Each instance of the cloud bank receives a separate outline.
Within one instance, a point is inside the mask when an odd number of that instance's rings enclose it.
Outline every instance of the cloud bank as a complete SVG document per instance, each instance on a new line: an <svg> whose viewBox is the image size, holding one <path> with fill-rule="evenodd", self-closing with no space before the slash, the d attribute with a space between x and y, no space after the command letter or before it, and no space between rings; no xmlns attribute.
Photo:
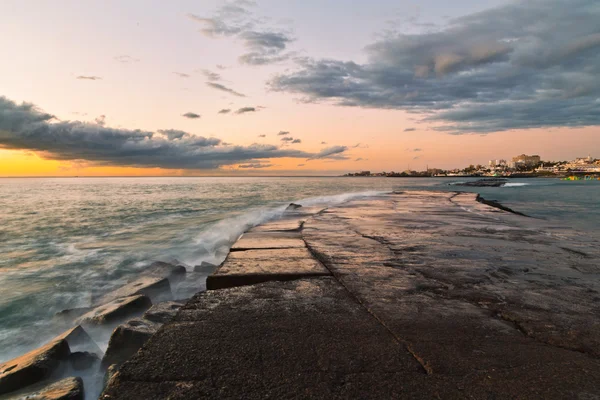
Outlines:
<svg viewBox="0 0 600 400"><path fill-rule="evenodd" d="M276 146L255 144L248 146L225 145L220 139L195 136L183 131L171 129L161 130L157 132L111 128L101 124L76 121L60 121L29 103L18 104L0 95L0 148L34 151L44 157L62 161L87 161L95 165L129 166L136 167L156 167L170 169L213 169L221 166L255 162L259 160L285 157L298 158L326 158L337 159L346 148L315 154L299 150L281 149Z"/></svg>
<svg viewBox="0 0 600 400"><path fill-rule="evenodd" d="M482 12L450 20L449 25L438 31L416 34L399 34L389 35L367 47L368 62L361 64L350 61L305 58L298 60L299 70L275 76L269 83L271 90L301 94L307 102L329 101L341 106L407 110L425 115L424 120L436 123L437 129L454 133L485 133L523 128L588 126L600 124L600 23L600 8L597 0L530 0L517 2Z"/></svg>

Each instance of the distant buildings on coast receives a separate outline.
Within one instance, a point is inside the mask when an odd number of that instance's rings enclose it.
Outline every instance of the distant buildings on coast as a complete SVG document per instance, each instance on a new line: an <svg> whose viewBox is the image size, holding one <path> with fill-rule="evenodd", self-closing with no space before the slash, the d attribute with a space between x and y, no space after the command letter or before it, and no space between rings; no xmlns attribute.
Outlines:
<svg viewBox="0 0 600 400"><path fill-rule="evenodd" d="M364 177L427 177L436 176L440 177L449 176L551 176L555 175L560 176L579 173L586 174L600 174L600 159L595 159L590 156L586 157L577 158L571 161L543 161L539 155L530 155L522 154L511 158L511 162L504 159L489 160L488 166L478 165L471 165L462 169L445 170L436 168L428 168L424 171L418 171L408 170L401 172L383 172L373 173L370 171L364 171L347 174L343 176Z"/></svg>

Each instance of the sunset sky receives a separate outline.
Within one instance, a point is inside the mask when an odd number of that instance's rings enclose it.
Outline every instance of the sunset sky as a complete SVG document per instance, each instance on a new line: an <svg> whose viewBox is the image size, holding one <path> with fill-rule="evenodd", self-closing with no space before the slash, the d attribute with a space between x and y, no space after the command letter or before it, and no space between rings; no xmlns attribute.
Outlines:
<svg viewBox="0 0 600 400"><path fill-rule="evenodd" d="M600 1L594 0L533 0L520 2L501 0L379 0L367 1L329 0L145 1L139 0L65 1L2 0L0 8L0 176L211 175L333 175L349 172L462 167L525 153L541 155L544 160L566 160L589 155L600 159Z"/></svg>

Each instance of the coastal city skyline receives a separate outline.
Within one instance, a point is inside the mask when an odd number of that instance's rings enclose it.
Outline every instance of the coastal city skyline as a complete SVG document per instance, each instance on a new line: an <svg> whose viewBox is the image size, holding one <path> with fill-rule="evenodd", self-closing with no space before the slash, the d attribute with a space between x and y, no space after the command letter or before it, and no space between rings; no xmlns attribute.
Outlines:
<svg viewBox="0 0 600 400"><path fill-rule="evenodd" d="M501 154L543 154L547 160L572 160L600 147L598 110L600 91L597 78L600 66L598 20L600 12L593 0L478 1L466 0L451 6L438 0L420 2L381 0L347 7L342 0L289 2L238 0L150 4L140 1L78 2L70 0L57 7L51 1L23 2L11 0L0 3L0 44L11 61L0 63L0 176L71 176L336 175L363 170L425 169L427 165L446 170L485 163ZM533 28L526 21L539 21Z"/></svg>

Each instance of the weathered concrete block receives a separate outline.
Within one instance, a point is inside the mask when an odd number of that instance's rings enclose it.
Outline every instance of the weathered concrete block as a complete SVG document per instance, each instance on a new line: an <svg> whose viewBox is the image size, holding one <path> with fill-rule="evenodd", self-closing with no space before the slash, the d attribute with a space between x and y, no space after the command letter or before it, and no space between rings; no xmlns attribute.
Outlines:
<svg viewBox="0 0 600 400"><path fill-rule="evenodd" d="M217 267L216 265L208 262L203 261L201 264L194 267L194 272L205 273L209 274L213 272Z"/></svg>
<svg viewBox="0 0 600 400"><path fill-rule="evenodd" d="M304 277L330 275L329 271L313 258L307 248L292 248L288 249L249 250L230 253L224 263L211 275L207 279L207 289L212 290L254 284L269 281L282 281L298 279Z"/></svg>
<svg viewBox="0 0 600 400"><path fill-rule="evenodd" d="M102 366L107 367L113 364L120 365L127 360L140 349L149 338L159 329L162 324L150 321L143 318L136 318L118 326L113 332L109 341L107 350L102 360Z"/></svg>
<svg viewBox="0 0 600 400"><path fill-rule="evenodd" d="M164 302L153 305L148 311L144 312L143 318L150 321L163 324L170 321L177 313L184 303L178 302Z"/></svg>
<svg viewBox="0 0 600 400"><path fill-rule="evenodd" d="M172 300L172 296L170 284L168 279L163 277L149 276L143 276L97 299L94 303L100 305L111 302L117 299L137 295L145 295L151 299L154 303Z"/></svg>
<svg viewBox="0 0 600 400"><path fill-rule="evenodd" d="M69 346L71 352L89 352L95 354L99 357L101 357L103 353L96 343L88 334L82 326L77 326L68 330L53 340L66 340Z"/></svg>
<svg viewBox="0 0 600 400"><path fill-rule="evenodd" d="M305 245L299 233L291 232L259 232L255 233L246 233L231 247L231 251L239 251L253 249L276 249L299 248L304 248Z"/></svg>
<svg viewBox="0 0 600 400"><path fill-rule="evenodd" d="M0 394L11 392L41 381L49 377L61 367L61 363L67 360L70 354L69 346L66 340L62 339L58 339L19 357L8 361L0 365Z"/></svg>
<svg viewBox="0 0 600 400"><path fill-rule="evenodd" d="M96 308L78 319L78 323L83 324L98 325L117 322L129 317L142 314L152 306L152 303L149 297L144 295L136 295L128 297L119 298Z"/></svg>
<svg viewBox="0 0 600 400"><path fill-rule="evenodd" d="M22 400L26 399L37 400L84 400L84 391L83 382L81 378L70 377L53 382L48 381L33 385L22 390L8 394L6 397L2 397L3 400Z"/></svg>

